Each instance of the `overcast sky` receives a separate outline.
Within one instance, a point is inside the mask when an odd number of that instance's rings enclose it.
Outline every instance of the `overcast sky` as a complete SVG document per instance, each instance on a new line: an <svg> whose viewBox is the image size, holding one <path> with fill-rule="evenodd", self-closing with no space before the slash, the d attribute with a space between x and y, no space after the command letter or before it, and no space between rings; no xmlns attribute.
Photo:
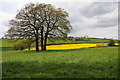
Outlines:
<svg viewBox="0 0 120 80"><path fill-rule="evenodd" d="M69 13L69 17L68 19L70 20L71 24L73 27L73 29L69 35L70 36L78 37L85 36L101 38L108 38L117 39L118 37L118 4L118 0L111 0L107 1L103 0L97 1L99 0L85 0L81 1L77 0L58 0L55 2L56 0L1 0L0 3L0 37L4 36L5 32L9 29L9 23L8 25L9 20L13 19L20 9L24 7L24 5L30 3L30 2L35 3L49 3L55 5L55 7L59 7L64 9Z"/></svg>

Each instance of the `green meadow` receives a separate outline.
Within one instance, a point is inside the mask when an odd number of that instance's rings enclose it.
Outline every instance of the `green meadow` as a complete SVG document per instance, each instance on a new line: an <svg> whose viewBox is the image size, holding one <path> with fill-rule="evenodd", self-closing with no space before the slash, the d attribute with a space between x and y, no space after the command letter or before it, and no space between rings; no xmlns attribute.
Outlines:
<svg viewBox="0 0 120 80"><path fill-rule="evenodd" d="M18 51L12 50L13 51L7 50L2 51L2 77L5 78L118 78L118 47L116 46L112 46L114 47L106 47L88 48L81 49L67 50L57 50L39 51L40 52L32 51L24 51L16 50ZM5 43L8 41L6 39L6 42L4 40L2 44L7 44L2 46L6 47L10 47L10 44L12 45L12 43ZM93 38L94 43L96 41L100 42L101 38L100 40L94 39ZM91 41L92 43L92 38ZM106 41L108 40L103 40Z"/></svg>
<svg viewBox="0 0 120 80"><path fill-rule="evenodd" d="M3 78L117 78L118 76L118 47L100 47L98 48L92 48L73 50L55 51L49 51L41 52L43 51L38 52L34 51L3 51L2 53L3 70L2 72Z"/></svg>

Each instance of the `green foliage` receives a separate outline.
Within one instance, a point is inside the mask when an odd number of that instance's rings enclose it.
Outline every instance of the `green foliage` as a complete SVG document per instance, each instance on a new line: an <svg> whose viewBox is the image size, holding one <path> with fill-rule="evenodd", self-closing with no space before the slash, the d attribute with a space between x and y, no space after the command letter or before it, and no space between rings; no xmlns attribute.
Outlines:
<svg viewBox="0 0 120 80"><path fill-rule="evenodd" d="M109 40L108 45L109 46L114 46L115 42L114 40Z"/></svg>
<svg viewBox="0 0 120 80"><path fill-rule="evenodd" d="M73 50L55 51L38 51L40 52L32 51L3 51L2 58L2 63L3 67L2 72L3 78L117 78L118 76L118 47L100 47L98 48L93 48L83 49Z"/></svg>
<svg viewBox="0 0 120 80"><path fill-rule="evenodd" d="M120 46L120 40L119 40L117 42Z"/></svg>
<svg viewBox="0 0 120 80"><path fill-rule="evenodd" d="M25 49L25 45L21 42L13 45L13 49L17 50L21 50Z"/></svg>
<svg viewBox="0 0 120 80"><path fill-rule="evenodd" d="M20 42L13 45L13 49L18 50L24 50L25 48L29 48L29 50L31 46L34 41L34 39L30 38L28 38Z"/></svg>

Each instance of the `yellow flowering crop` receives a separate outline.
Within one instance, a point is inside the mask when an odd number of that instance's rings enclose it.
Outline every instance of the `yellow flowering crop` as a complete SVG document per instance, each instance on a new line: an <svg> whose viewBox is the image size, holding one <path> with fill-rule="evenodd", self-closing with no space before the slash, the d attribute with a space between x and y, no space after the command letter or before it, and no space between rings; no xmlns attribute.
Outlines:
<svg viewBox="0 0 120 80"><path fill-rule="evenodd" d="M119 43L115 43L115 45L120 45Z"/></svg>
<svg viewBox="0 0 120 80"><path fill-rule="evenodd" d="M71 49L75 49L84 48L95 47L104 46L108 46L108 43L85 43L81 44L69 44L55 45L51 45L47 46L47 50L60 50ZM35 50L35 47L33 47L29 50ZM117 43L115 43L115 45L120 45ZM41 47L38 48L41 49ZM24 49L27 50L29 49Z"/></svg>

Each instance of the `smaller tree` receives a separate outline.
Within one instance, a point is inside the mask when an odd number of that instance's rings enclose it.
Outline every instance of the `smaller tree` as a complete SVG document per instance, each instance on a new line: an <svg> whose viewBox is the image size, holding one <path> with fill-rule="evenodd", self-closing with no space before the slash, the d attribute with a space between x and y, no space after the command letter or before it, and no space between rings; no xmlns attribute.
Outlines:
<svg viewBox="0 0 120 80"><path fill-rule="evenodd" d="M110 41L109 39L108 46L114 46L115 45L115 41L111 39Z"/></svg>
<svg viewBox="0 0 120 80"><path fill-rule="evenodd" d="M120 40L117 41L118 45L120 45Z"/></svg>
<svg viewBox="0 0 120 80"><path fill-rule="evenodd" d="M13 45L13 49L18 50L23 50L25 47L23 43L22 42L18 42L20 43L17 43Z"/></svg>
<svg viewBox="0 0 120 80"><path fill-rule="evenodd" d="M24 43L25 47L29 49L30 51L30 48L33 42L35 42L35 40L31 38L27 38L23 43Z"/></svg>
<svg viewBox="0 0 120 80"><path fill-rule="evenodd" d="M30 48L32 44L35 40L31 38L26 38L28 39L22 40L22 41L17 43L13 45L13 49L18 50L23 50L27 48L30 50Z"/></svg>

